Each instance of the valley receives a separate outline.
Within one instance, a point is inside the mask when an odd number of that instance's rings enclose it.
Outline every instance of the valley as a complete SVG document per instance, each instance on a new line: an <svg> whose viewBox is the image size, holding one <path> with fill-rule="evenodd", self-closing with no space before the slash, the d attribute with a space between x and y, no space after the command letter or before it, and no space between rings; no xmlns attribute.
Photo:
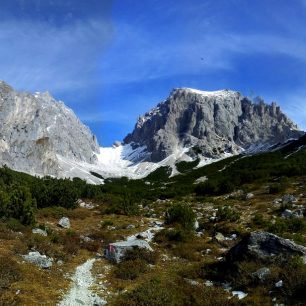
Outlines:
<svg viewBox="0 0 306 306"><path fill-rule="evenodd" d="M61 206L48 206L47 199L38 202L33 214L34 219L27 226L21 219L3 218L1 224L1 279L0 300L3 305L79 305L197 305L271 305L280 304L301 305L305 299L304 288L306 279L305 260L306 223L305 219L306 201L306 188L305 149L296 150L304 145L303 137L278 151L271 153L262 153L247 157L236 156L199 168L193 163L185 163L177 167L182 173L170 178L167 169L158 170L142 180L131 180L124 178L106 179L104 185L90 185L80 180L63 181L71 192L72 198L79 199L74 206L69 208L69 199L62 199ZM127 251L119 263L113 262L104 257L104 251L110 243L137 238L146 240L148 236L141 233L152 227L159 228L148 241L152 251L139 248ZM252 247L257 253L240 252L241 258L235 258L231 249L241 241L245 241L250 233L260 233L267 241L264 257L257 257L262 248L258 245ZM18 181L31 190L33 197L41 179L4 169L1 175L4 186ZM52 266L45 269L22 259L29 251L35 251L52 259ZM63 228L57 224L62 217L68 217L70 228ZM274 244L269 239L281 239L277 237L289 239L294 244L280 241ZM32 232L33 227L47 232L46 237ZM194 184L199 178L208 177L203 183ZM56 179L52 182L45 181L46 186L57 183ZM278 243L285 243L281 248Z"/></svg>

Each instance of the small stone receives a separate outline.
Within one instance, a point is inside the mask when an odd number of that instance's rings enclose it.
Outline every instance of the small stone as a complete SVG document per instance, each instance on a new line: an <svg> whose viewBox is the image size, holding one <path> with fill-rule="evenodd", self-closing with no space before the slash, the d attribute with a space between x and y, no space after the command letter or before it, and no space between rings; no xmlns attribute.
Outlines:
<svg viewBox="0 0 306 306"><path fill-rule="evenodd" d="M237 296L239 300L245 298L248 294L241 291L232 291L232 295L235 296Z"/></svg>
<svg viewBox="0 0 306 306"><path fill-rule="evenodd" d="M33 234L38 234L42 236L46 236L45 237L47 236L47 232L46 231L39 228L36 228L32 229L32 231Z"/></svg>
<svg viewBox="0 0 306 306"><path fill-rule="evenodd" d="M254 196L254 194L252 193L248 193L246 194L245 194L244 198L245 200L249 200L253 198Z"/></svg>
<svg viewBox="0 0 306 306"><path fill-rule="evenodd" d="M216 242L223 242L225 239L224 235L221 233L217 233L214 238L218 241Z"/></svg>
<svg viewBox="0 0 306 306"><path fill-rule="evenodd" d="M278 281L276 284L275 282L275 287L277 288L281 288L283 285L283 281L282 280Z"/></svg>
<svg viewBox="0 0 306 306"><path fill-rule="evenodd" d="M259 280L264 281L267 277L268 276L272 273L271 272L269 268L264 267L259 269L255 272L251 274L259 279Z"/></svg>
<svg viewBox="0 0 306 306"><path fill-rule="evenodd" d="M69 218L65 217L63 217L59 220L58 225L61 226L62 228L69 229L70 227L70 222Z"/></svg>

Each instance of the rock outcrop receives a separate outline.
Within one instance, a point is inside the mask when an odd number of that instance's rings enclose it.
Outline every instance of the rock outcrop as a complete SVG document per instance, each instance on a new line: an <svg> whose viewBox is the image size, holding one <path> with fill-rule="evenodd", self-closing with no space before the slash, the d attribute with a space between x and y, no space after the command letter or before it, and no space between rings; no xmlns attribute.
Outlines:
<svg viewBox="0 0 306 306"><path fill-rule="evenodd" d="M234 262L246 259L258 260L265 261L272 261L276 258L286 258L292 256L306 256L306 247L297 244L287 239L282 238L278 236L268 232L253 232L243 239L236 245L230 249L226 256L227 261Z"/></svg>
<svg viewBox="0 0 306 306"><path fill-rule="evenodd" d="M286 117L275 103L268 105L261 99L257 99L255 102L235 91L224 90L213 92L207 92L184 88L173 90L170 96L163 102L139 119L133 132L124 139L125 144L131 143L135 146L146 146L149 153L149 160L156 162L160 161L183 148L190 148L188 154L192 156L198 154L210 158L217 158L226 153L236 154L244 150L252 151L259 147L264 148L277 143L281 143L291 138L298 138L303 134L291 120Z"/></svg>
<svg viewBox="0 0 306 306"><path fill-rule="evenodd" d="M92 164L96 162L96 158L95 153L99 153L99 147L96 138L87 127L83 125L73 112L61 102L56 101L49 93L40 93L32 94L24 92L17 92L11 87L0 80L0 161L2 165L6 164L7 166L16 170L34 174L60 176L61 168L58 160L58 156L74 161L83 162Z"/></svg>
<svg viewBox="0 0 306 306"><path fill-rule="evenodd" d="M26 255L24 255L22 256L25 261L32 263L40 267L40 268L47 269L52 267L53 263L53 259L39 253L40 252L34 251L36 252L30 252Z"/></svg>

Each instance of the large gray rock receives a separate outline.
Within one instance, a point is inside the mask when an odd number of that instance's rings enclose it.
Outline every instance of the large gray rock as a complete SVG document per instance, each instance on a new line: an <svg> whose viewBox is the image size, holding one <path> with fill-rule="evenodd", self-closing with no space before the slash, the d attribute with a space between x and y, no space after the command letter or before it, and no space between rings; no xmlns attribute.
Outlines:
<svg viewBox="0 0 306 306"><path fill-rule="evenodd" d="M253 232L243 239L236 245L230 249L226 256L227 261L232 262L238 261L246 259L250 259L268 261L272 261L275 257L280 258L278 257L286 258L292 256L306 256L306 247L297 244L287 239L282 238L268 232Z"/></svg>
<svg viewBox="0 0 306 306"><path fill-rule="evenodd" d="M147 241L139 239L133 239L133 240L114 242L116 243L110 243L107 247L105 251L105 257L110 260L119 263L122 258L128 249L129 250L130 250L137 247L138 248L146 249L150 251L152 251L152 249L148 243Z"/></svg>
<svg viewBox="0 0 306 306"><path fill-rule="evenodd" d="M225 90L213 92L205 92L186 88L174 89L170 96L163 102L143 116L139 118L133 132L124 139L124 143L132 143L136 146L146 146L149 153L149 159L153 161L160 161L183 147L195 147L189 151L189 155L194 156L200 152L204 157L217 158L226 153L238 153L245 149L251 151L259 147L266 148L273 144L285 141L290 138L299 138L303 133L299 131L296 125L282 113L279 107L274 103L270 105L265 104L263 100L257 99L256 103L234 91Z"/></svg>
<svg viewBox="0 0 306 306"><path fill-rule="evenodd" d="M92 164L96 163L96 157L95 153L99 153L99 147L96 139L87 126L82 124L71 109L70 109L61 102L56 101L49 93L40 93L32 94L25 92L18 92L0 80L0 164L5 164L9 167L14 169L32 174L44 175L65 176L60 165L60 159L63 158L78 162L84 162Z"/></svg>
<svg viewBox="0 0 306 306"><path fill-rule="evenodd" d="M46 269L51 267L53 263L53 259L46 256L47 255L42 255L38 252L29 252L28 255L24 255L22 256L25 261L32 263L42 268Z"/></svg>

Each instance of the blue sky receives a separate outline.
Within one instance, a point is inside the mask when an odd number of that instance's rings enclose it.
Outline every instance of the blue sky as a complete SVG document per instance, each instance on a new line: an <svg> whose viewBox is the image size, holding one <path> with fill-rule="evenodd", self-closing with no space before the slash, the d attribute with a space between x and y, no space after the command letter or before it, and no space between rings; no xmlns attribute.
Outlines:
<svg viewBox="0 0 306 306"><path fill-rule="evenodd" d="M227 88L240 91L246 95L263 97L269 102L276 101L288 115L306 130L306 0L117 0L1 0L0 21L0 77L17 89L31 91L50 91L56 98L65 101L94 132L103 146L111 145L115 140L120 140L133 129L137 117L167 97L173 87L192 87L204 90L213 90Z"/></svg>

